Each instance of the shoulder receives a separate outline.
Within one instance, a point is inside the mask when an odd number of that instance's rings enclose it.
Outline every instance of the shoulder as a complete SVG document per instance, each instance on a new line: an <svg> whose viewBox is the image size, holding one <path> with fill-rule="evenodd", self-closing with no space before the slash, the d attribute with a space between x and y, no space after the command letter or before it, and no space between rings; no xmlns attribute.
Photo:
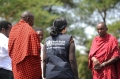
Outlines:
<svg viewBox="0 0 120 79"><path fill-rule="evenodd" d="M41 43L40 44L41 46L45 46Z"/></svg>
<svg viewBox="0 0 120 79"><path fill-rule="evenodd" d="M71 37L73 35L67 34L63 34L63 35Z"/></svg>
<svg viewBox="0 0 120 79"><path fill-rule="evenodd" d="M72 35L67 34L63 34L62 37L69 39L72 38Z"/></svg>
<svg viewBox="0 0 120 79"><path fill-rule="evenodd" d="M9 40L8 39L4 34L0 33L0 39L1 41L0 42L5 41Z"/></svg>
<svg viewBox="0 0 120 79"><path fill-rule="evenodd" d="M9 40L5 35L0 33L0 47L7 47L8 45L8 40Z"/></svg>
<svg viewBox="0 0 120 79"><path fill-rule="evenodd" d="M108 34L110 39L112 40L116 40L118 39L114 36L110 34Z"/></svg>
<svg viewBox="0 0 120 79"><path fill-rule="evenodd" d="M37 34L35 30L29 25L29 27L28 25L25 29L27 34L28 33L31 37L33 35L34 36L38 35Z"/></svg>
<svg viewBox="0 0 120 79"><path fill-rule="evenodd" d="M47 36L49 37L46 37L45 41L46 41L52 38L52 36Z"/></svg>
<svg viewBox="0 0 120 79"><path fill-rule="evenodd" d="M117 38L114 36L110 34L108 34L109 36L109 42L112 43L116 43L117 45L118 41Z"/></svg>
<svg viewBox="0 0 120 79"><path fill-rule="evenodd" d="M98 39L99 41L99 36L94 36L96 37L92 38L92 43L95 43Z"/></svg>

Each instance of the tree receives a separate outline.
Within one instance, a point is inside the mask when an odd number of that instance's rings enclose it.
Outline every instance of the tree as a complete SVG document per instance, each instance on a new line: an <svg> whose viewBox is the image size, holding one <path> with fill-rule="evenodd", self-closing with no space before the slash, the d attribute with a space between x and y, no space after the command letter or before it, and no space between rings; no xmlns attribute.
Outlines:
<svg viewBox="0 0 120 79"><path fill-rule="evenodd" d="M80 42L78 43L82 42L83 43L79 45L82 45L86 47L86 51L87 53L89 52L91 39L88 39L86 33L85 35L84 31L87 26L91 26L93 27L97 25L98 23L102 21L106 23L107 24L108 24L120 19L119 15L120 16L119 12L120 14L120 10L119 3L120 5L120 0L113 0L115 1L111 0L78 0L78 3L77 1L76 6L77 6L79 7L75 7L74 11L74 15L75 14L77 18L80 18L73 24L77 24L77 30L76 28L75 32L76 33L72 32L76 35L74 36L78 36L75 38L79 38L76 40ZM84 27L82 28L81 29L82 23ZM116 26L115 28L117 29Z"/></svg>
<svg viewBox="0 0 120 79"><path fill-rule="evenodd" d="M117 21L113 23L108 25L108 32L117 38L120 43L120 21Z"/></svg>
<svg viewBox="0 0 120 79"><path fill-rule="evenodd" d="M91 71L89 70L88 65L88 59L87 55L83 55L79 53L81 52L77 51L76 54L78 67L79 79L92 79Z"/></svg>
<svg viewBox="0 0 120 79"><path fill-rule="evenodd" d="M120 14L115 13L117 12L115 11L120 12L120 6L119 8L120 0L79 0L79 3L77 4L79 7L78 11L80 15L81 20L82 20L89 24L94 25L100 21L102 21L106 23L106 20L112 19L116 19L114 18Z"/></svg>
<svg viewBox="0 0 120 79"><path fill-rule="evenodd" d="M14 25L20 18L20 16L22 12L28 10L32 12L34 14L35 18L35 23L34 27L42 27L40 28L45 29L49 27L50 26L52 26L52 23L54 19L60 16L60 15L57 14L59 13L54 12L53 6L66 6L66 5L70 7L72 7L75 5L72 2L72 0L60 0L62 1L56 0L35 0L33 1L29 0L23 1L25 0L0 0L0 13L1 13L0 15L1 19L4 19L13 23ZM48 36L48 32L47 30L43 30L45 31L45 37Z"/></svg>

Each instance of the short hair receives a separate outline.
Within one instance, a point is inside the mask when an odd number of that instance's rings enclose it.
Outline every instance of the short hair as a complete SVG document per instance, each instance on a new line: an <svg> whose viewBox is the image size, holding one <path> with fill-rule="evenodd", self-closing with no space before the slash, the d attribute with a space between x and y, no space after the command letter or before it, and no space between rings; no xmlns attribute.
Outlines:
<svg viewBox="0 0 120 79"><path fill-rule="evenodd" d="M3 27L6 31L7 29L8 31L9 27L8 25L13 25L9 22L7 21L0 21L0 31L1 31Z"/></svg>
<svg viewBox="0 0 120 79"><path fill-rule="evenodd" d="M21 18L24 18L34 16L30 11L24 11L21 16Z"/></svg>
<svg viewBox="0 0 120 79"><path fill-rule="evenodd" d="M35 31L40 31L44 32L42 28L38 27L40 28L35 28Z"/></svg>
<svg viewBox="0 0 120 79"><path fill-rule="evenodd" d="M97 24L102 24L106 29L107 27L107 26L105 22L100 22Z"/></svg>

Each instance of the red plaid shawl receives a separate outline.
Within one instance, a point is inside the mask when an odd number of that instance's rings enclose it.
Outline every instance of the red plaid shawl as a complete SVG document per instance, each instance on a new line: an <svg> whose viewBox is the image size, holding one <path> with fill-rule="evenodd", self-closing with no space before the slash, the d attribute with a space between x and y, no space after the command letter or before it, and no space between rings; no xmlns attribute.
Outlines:
<svg viewBox="0 0 120 79"><path fill-rule="evenodd" d="M33 29L29 24L22 20L19 20L21 21L16 24L16 25L12 27L9 38L9 54L12 60L12 66L14 75L14 79L39 79L41 78L41 74L40 59L40 45L39 38L35 31Z"/></svg>
<svg viewBox="0 0 120 79"><path fill-rule="evenodd" d="M110 65L105 67L101 70L99 71L95 71L92 64L93 64L91 60L91 59L93 56L97 58L100 62L101 63L106 61L112 58L117 57L119 56L119 52L118 43L117 39L112 36L108 34L104 37L106 38L101 38L98 36L95 38L94 39L92 43L91 49L89 55L89 67L92 71L93 77L93 79L120 79L120 75L119 77L117 74L119 71L116 70L120 70L118 67L117 68L118 64L117 62L117 66L115 64ZM119 66L120 68L120 65Z"/></svg>

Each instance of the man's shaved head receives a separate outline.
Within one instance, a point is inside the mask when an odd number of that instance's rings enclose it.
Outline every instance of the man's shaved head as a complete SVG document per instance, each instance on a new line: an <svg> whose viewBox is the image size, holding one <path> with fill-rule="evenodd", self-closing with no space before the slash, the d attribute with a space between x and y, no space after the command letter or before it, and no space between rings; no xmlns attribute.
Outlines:
<svg viewBox="0 0 120 79"><path fill-rule="evenodd" d="M22 13L21 18L25 21L31 26L33 26L34 22L34 16L31 12L27 11L26 11Z"/></svg>
<svg viewBox="0 0 120 79"><path fill-rule="evenodd" d="M100 24L99 22L97 26L100 25L101 25L106 28L107 28L106 24L104 22L100 22Z"/></svg>
<svg viewBox="0 0 120 79"><path fill-rule="evenodd" d="M22 13L21 18L23 18L33 16L33 14L31 12L27 11L26 11Z"/></svg>

